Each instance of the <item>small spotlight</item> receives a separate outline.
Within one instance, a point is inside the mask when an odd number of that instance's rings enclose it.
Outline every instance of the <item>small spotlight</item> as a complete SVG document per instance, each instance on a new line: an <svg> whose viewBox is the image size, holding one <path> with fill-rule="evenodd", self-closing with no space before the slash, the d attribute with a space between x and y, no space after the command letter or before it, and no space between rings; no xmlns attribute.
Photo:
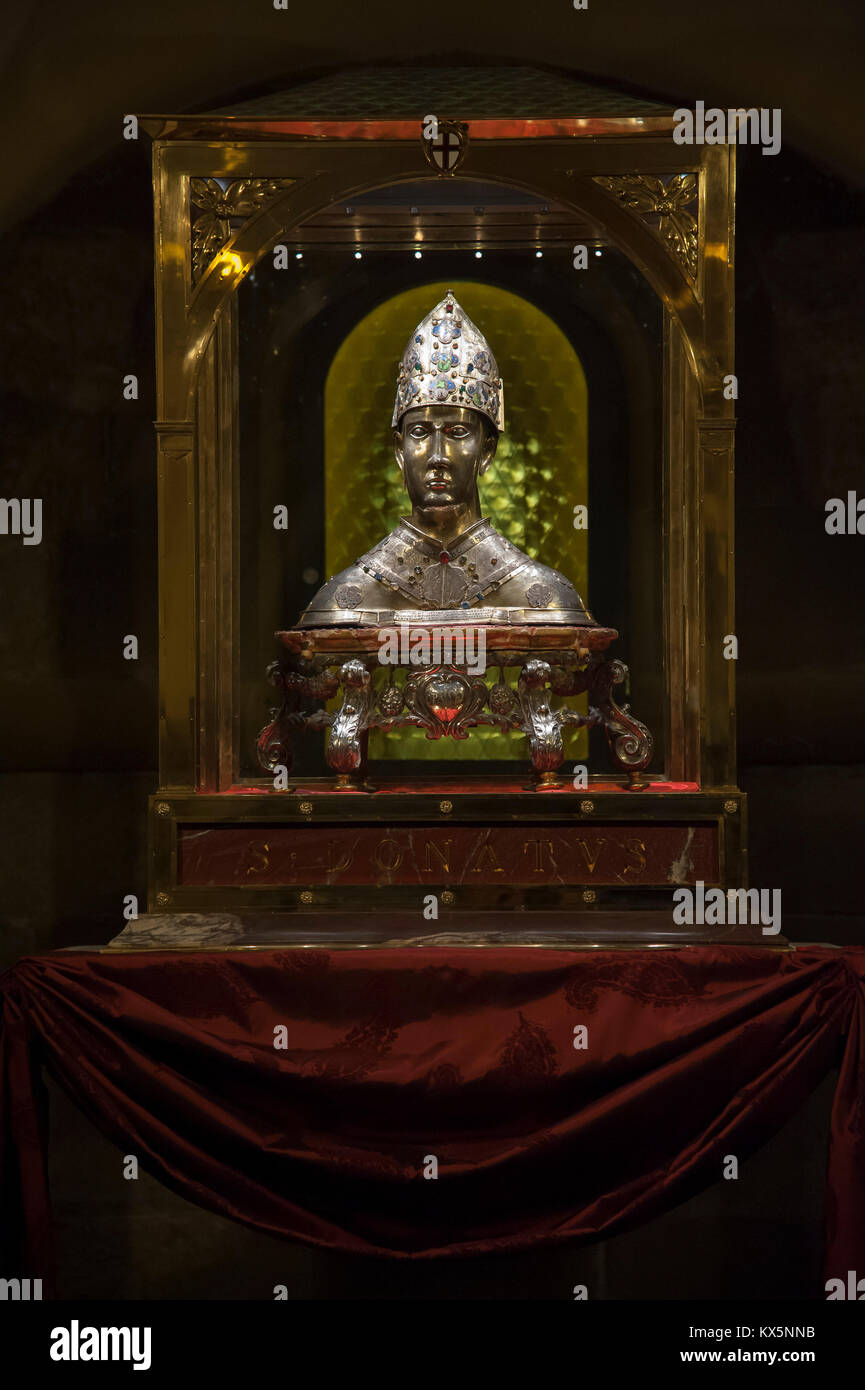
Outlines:
<svg viewBox="0 0 865 1390"><path fill-rule="evenodd" d="M300 251L296 253L296 260L302 260L303 258L303 253Z"/></svg>
<svg viewBox="0 0 865 1390"><path fill-rule="evenodd" d="M355 251L354 256L355 259L361 259L363 254L359 251Z"/></svg>
<svg viewBox="0 0 865 1390"><path fill-rule="evenodd" d="M422 257L422 253L420 250L416 250L414 254L415 259L421 259Z"/></svg>
<svg viewBox="0 0 865 1390"><path fill-rule="evenodd" d="M597 257L601 257L602 253L602 252L601 248L596 248L593 254Z"/></svg>
<svg viewBox="0 0 865 1390"><path fill-rule="evenodd" d="M543 257L543 253L542 251L538 249L535 253L536 258L541 258Z"/></svg>
<svg viewBox="0 0 865 1390"><path fill-rule="evenodd" d="M481 259L483 253L479 250L478 249L475 253L475 258L477 259Z"/></svg>

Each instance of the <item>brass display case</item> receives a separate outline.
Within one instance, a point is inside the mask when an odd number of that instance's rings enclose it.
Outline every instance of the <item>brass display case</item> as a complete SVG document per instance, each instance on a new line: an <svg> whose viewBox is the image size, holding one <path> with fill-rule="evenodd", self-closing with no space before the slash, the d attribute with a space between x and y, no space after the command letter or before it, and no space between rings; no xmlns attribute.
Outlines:
<svg viewBox="0 0 865 1390"><path fill-rule="evenodd" d="M513 70L496 82L461 70L430 74L428 83L316 84L220 113L138 118L153 143L158 390L159 550L159 788L151 800L151 913L273 910L306 913L418 905L421 884L455 907L589 910L669 904L673 860L705 830L713 837L704 879L725 888L746 884L746 803L736 784L735 661L725 657L725 639L735 633L733 546L733 231L736 147L675 144L672 109L546 75ZM347 562L328 528L348 424L328 409L327 379L342 344L367 315L371 358L355 373L371 393L392 393L394 366L373 331L395 296L456 281L471 313L471 285L543 309L567 351L575 341L589 384L585 438L553 441L560 451L537 484L537 508L571 570L584 563L591 609L625 641L635 708L651 710L656 759L639 790L607 770L590 743L573 744L574 763L588 766L588 785L531 791L493 746L490 764L390 760L374 794L340 794L313 747L282 791L254 763L254 741L274 701L263 674L275 654L272 634L296 621L307 570L318 579ZM391 865L398 851L367 855L369 870L341 880L325 836L313 855L291 849L311 827L376 828L393 841L394 827L478 826L600 827L643 844L644 853L602 869L587 829L582 866L564 881L456 879L440 847L403 879ZM543 368L550 352L503 299L502 324L514 324L514 360L530 363L518 407L525 432L507 467L540 470L546 434L557 429ZM191 873L190 835L240 834L229 871ZM626 866L647 859L658 826L671 834L665 866L641 877ZM377 415L365 429L373 459L385 459L390 421ZM572 503L589 496L588 553L577 553ZM372 543L386 526L357 516L343 545ZM273 530L274 507L289 498L288 544ZM284 872L260 870L278 830ZM564 475L582 450L583 483ZM418 100L437 115L432 137ZM515 488L506 487L500 504L514 506Z"/></svg>

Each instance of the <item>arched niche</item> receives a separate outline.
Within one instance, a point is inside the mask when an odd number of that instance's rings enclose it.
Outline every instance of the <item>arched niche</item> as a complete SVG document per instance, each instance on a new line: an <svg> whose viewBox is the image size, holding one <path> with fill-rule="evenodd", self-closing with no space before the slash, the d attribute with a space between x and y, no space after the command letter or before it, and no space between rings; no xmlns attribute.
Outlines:
<svg viewBox="0 0 865 1390"><path fill-rule="evenodd" d="M508 432L500 459L507 460L515 418L524 440L523 457L548 473L544 489L504 489L494 466L482 495L485 511L521 547L571 576L597 616L622 632L621 655L632 662L634 693L659 729L657 761L663 767L664 691L662 508L662 308L647 282L624 256L599 246L586 273L573 271L569 247L537 256L532 249L488 247L479 263L464 248L433 254L419 264L405 248L382 250L356 263L350 251L289 241L288 270L272 273L266 261L245 283L238 295L240 580L242 764L247 776L255 773L252 748L261 711L261 664L275 628L292 623L320 583L391 529L399 512L399 482L392 456L390 423L397 362L411 329L450 285L488 336L504 376ZM345 493L333 458L355 452L358 438L364 458L378 460ZM353 378L340 393L333 368L354 357L362 387ZM274 532L268 516L274 502L289 503L288 532ZM573 506L589 504L589 533L573 528ZM389 330L367 340L363 324L389 318ZM584 759L586 745L573 739L568 754ZM369 477L379 502L371 506L364 492Z"/></svg>
<svg viewBox="0 0 865 1390"><path fill-rule="evenodd" d="M394 363L398 361L412 328L449 289L491 343L505 387L506 425L492 466L480 483L482 510L514 544L568 575L588 602L588 531L573 526L574 507L588 505L588 398L585 374L572 344L555 322L527 298L478 279L420 284L396 294L368 311L347 335L331 361L324 388L324 458L325 566L328 577L347 566L392 528L407 511L406 497L393 456L389 426L394 399ZM370 736L371 759L472 761L518 759L524 755L523 739L502 740L495 729L478 729L470 742L427 740L420 730ZM584 758L588 739L569 729L568 756Z"/></svg>

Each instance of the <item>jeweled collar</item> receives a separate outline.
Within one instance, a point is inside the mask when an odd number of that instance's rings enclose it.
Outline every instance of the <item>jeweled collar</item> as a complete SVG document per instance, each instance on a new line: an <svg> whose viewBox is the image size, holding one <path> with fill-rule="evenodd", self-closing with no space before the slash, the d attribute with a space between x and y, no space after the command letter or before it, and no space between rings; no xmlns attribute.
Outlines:
<svg viewBox="0 0 865 1390"><path fill-rule="evenodd" d="M496 533L489 517L484 517L473 523L452 542L446 546L438 539L424 532L406 517L400 517L400 523L409 533L413 541L420 545L436 558L445 552L450 555L459 556L468 545L478 539L481 531Z"/></svg>

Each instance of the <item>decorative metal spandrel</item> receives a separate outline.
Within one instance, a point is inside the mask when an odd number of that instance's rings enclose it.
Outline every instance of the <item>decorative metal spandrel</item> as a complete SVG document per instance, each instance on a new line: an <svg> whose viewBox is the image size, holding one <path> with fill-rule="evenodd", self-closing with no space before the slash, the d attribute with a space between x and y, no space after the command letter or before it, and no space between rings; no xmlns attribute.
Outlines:
<svg viewBox="0 0 865 1390"><path fill-rule="evenodd" d="M239 225L268 204L294 183L293 179L261 178L241 179L228 182L225 187L216 178L191 178L190 183L190 203L203 210L191 224L193 282L198 281L214 257L228 241Z"/></svg>
<svg viewBox="0 0 865 1390"><path fill-rule="evenodd" d="M665 244L690 281L696 280L698 261L698 222L688 208L698 202L697 174L673 174L667 178L644 175L598 176L593 180L617 196L623 204L647 222Z"/></svg>

